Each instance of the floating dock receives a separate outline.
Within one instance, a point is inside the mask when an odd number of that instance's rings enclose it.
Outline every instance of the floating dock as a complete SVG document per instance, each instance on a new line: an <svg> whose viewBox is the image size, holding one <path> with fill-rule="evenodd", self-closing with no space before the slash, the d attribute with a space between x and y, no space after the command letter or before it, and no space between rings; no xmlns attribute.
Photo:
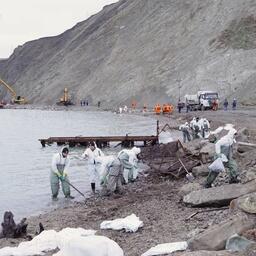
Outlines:
<svg viewBox="0 0 256 256"><path fill-rule="evenodd" d="M145 146L150 145L154 145L158 143L158 136L130 136L126 135L128 136L115 136L93 137L83 137L79 136L75 137L51 137L47 139L39 139L39 140L44 148L46 145L50 145L54 143L57 143L57 145L63 145L67 144L71 147L78 146L87 146L91 142L95 142L97 146L97 147L101 148L110 146L110 142L120 142L115 146L120 145L124 147L133 147L136 142L143 142L144 147Z"/></svg>
<svg viewBox="0 0 256 256"><path fill-rule="evenodd" d="M94 142L96 143L97 147L101 148L106 147L110 147L110 143L113 142L120 142L114 146L120 145L123 147L132 147L138 142L142 142L144 146L158 144L159 140L158 141L159 129L159 121L157 121L156 134L158 135L144 136L131 136L127 134L124 136L108 136L86 137L82 136L70 137L51 137L47 139L39 139L39 140L44 148L46 145L50 145L54 143L57 143L57 145L69 145L70 147L81 146L88 146L89 143Z"/></svg>

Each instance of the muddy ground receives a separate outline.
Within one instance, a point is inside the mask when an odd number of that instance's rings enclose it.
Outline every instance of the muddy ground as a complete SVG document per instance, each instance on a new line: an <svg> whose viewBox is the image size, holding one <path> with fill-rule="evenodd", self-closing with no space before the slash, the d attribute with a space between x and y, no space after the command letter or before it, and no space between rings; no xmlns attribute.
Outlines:
<svg viewBox="0 0 256 256"><path fill-rule="evenodd" d="M184 220L198 209L186 207L182 202L178 192L181 186L189 181L184 178L177 180L166 177L161 177L157 175L151 175L152 170L146 173L141 175L135 183L124 186L125 191L124 195L120 196L116 195L102 198L99 196L89 199L86 203L74 203L73 207L68 207L34 217L28 219L29 227L29 233L34 234L38 227L38 223L42 222L45 228L59 230L66 227L79 227L98 230L97 234L104 235L112 239L118 243L124 251L126 256L133 256L140 255L151 247L161 243L180 241L187 240L197 233L201 232L210 226L229 218L233 213L228 209L215 212L209 212L198 214L188 221ZM237 129L245 127L249 129L251 136L250 141L255 143L256 125L256 114L255 109L244 109L231 112L218 111L216 112L210 111L175 114L169 117L158 116L161 126L168 122L171 126L175 126L187 120L191 120L194 115L204 116L210 120L213 128L228 123L234 123ZM124 217L129 215L134 212L144 223L144 227L135 233L126 233L122 231L102 231L99 229L101 221ZM1 239L0 244L1 248L8 245L15 246L23 239ZM203 180L198 181L202 184Z"/></svg>

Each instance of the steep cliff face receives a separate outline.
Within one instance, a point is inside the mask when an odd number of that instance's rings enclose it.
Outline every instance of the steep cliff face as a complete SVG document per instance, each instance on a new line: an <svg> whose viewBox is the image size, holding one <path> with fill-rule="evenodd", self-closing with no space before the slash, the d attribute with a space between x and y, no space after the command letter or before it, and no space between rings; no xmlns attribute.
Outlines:
<svg viewBox="0 0 256 256"><path fill-rule="evenodd" d="M83 97L95 102L100 101L106 105L116 105L129 102L135 98L141 105L145 103L152 105L158 102L171 101L176 102L180 92L181 96L187 93L194 93L198 90L209 89L218 90L221 97L237 97L238 101L250 104L256 103L256 70L255 65L256 49L256 4L254 0L149 0L120 0L119 2L106 7L101 12L82 22L58 36L40 39L26 43L22 46L17 47L8 60L0 60L0 75L14 87L19 94L25 96L34 103L54 104L62 93L64 87L68 87L78 102Z"/></svg>

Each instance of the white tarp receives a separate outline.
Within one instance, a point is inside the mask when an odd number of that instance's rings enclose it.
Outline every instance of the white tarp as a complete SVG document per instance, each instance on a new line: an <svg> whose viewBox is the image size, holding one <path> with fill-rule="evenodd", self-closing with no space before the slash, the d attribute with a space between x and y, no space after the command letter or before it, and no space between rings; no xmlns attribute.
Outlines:
<svg viewBox="0 0 256 256"><path fill-rule="evenodd" d="M95 235L96 231L92 230L87 230L80 228L66 228L58 232L51 230L46 230L34 238L30 241L20 243L18 247L7 247L0 249L0 256L23 256L42 255L46 252L58 248L61 250L54 256L85 256L83 255L92 256L123 256L123 252L119 245L106 237L100 236ZM98 248L103 248L102 250Z"/></svg>
<svg viewBox="0 0 256 256"><path fill-rule="evenodd" d="M152 256L156 255L169 254L176 251L183 251L187 249L188 245L186 241L181 242L167 243L156 245L158 246L153 247L146 252L141 255L142 256Z"/></svg>
<svg viewBox="0 0 256 256"><path fill-rule="evenodd" d="M125 229L126 232L136 232L138 229L139 228L143 226L143 222L134 214L132 214L124 218L120 218L110 221L103 221L100 226L101 229L107 229L120 230Z"/></svg>
<svg viewBox="0 0 256 256"><path fill-rule="evenodd" d="M103 236L92 235L90 236L83 236L71 238L67 241L65 241L60 249L60 251L55 254L52 255L54 256L124 256L123 250L121 249L117 243L112 240L108 238Z"/></svg>

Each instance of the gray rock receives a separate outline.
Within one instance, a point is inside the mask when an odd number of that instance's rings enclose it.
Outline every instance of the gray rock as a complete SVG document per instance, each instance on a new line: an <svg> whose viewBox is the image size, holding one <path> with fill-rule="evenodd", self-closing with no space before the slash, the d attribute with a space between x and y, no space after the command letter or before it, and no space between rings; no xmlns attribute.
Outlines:
<svg viewBox="0 0 256 256"><path fill-rule="evenodd" d="M189 183L185 184L180 188L179 193L178 193L180 197L183 197L188 194L192 192L192 191L196 191L201 189L203 187L198 183Z"/></svg>
<svg viewBox="0 0 256 256"><path fill-rule="evenodd" d="M241 215L243 216L236 216L232 219L211 227L202 233L199 234L193 238L188 241L189 247L192 250L223 250L225 247L226 242L232 235L236 234L240 234L245 231L254 227L255 225L255 220L256 219L251 216L245 215Z"/></svg>
<svg viewBox="0 0 256 256"><path fill-rule="evenodd" d="M192 174L197 177L200 176L204 177L208 176L209 171L208 169L208 165L200 165L202 166L197 166L192 169Z"/></svg>
<svg viewBox="0 0 256 256"><path fill-rule="evenodd" d="M236 234L234 235L233 235L227 240L225 248L226 250L234 252L238 252L245 251L248 247L249 246L256 243L245 238Z"/></svg>
<svg viewBox="0 0 256 256"><path fill-rule="evenodd" d="M231 184L207 189L203 189L196 191L192 192L184 197L183 200L184 203L187 204L194 206L201 206L216 205L220 206L227 205L231 202L230 201L234 199L249 193L254 192L256 191L256 184L255 180L254 180L244 184Z"/></svg>

